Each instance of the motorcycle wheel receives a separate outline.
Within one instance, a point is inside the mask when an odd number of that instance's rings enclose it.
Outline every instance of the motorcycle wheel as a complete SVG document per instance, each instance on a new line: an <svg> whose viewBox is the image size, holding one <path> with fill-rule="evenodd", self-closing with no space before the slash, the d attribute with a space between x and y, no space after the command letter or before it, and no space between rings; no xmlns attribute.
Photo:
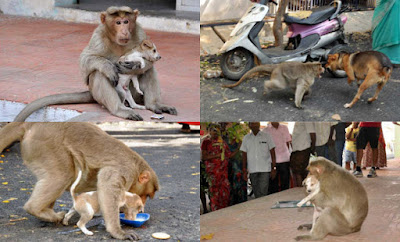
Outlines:
<svg viewBox="0 0 400 242"><path fill-rule="evenodd" d="M247 50L242 48L238 48L223 54L221 58L220 63L221 69L225 77L232 80L238 80L248 71L254 66L254 55Z"/></svg>
<svg viewBox="0 0 400 242"><path fill-rule="evenodd" d="M344 53L352 53L352 49L347 45L340 44L336 45L329 51L329 54ZM332 75L337 78L344 78L348 76L344 70L340 70L332 71L328 69L328 72Z"/></svg>

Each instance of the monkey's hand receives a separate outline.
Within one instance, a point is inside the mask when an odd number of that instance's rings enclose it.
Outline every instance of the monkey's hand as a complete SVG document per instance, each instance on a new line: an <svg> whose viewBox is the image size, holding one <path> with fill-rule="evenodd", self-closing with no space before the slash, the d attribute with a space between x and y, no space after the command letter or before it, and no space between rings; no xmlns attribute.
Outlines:
<svg viewBox="0 0 400 242"><path fill-rule="evenodd" d="M127 240L136 241L140 239L139 237L135 232L131 231L129 233L128 231L125 235L125 238L123 239Z"/></svg>
<svg viewBox="0 0 400 242"><path fill-rule="evenodd" d="M117 67L113 64L110 62L106 62L108 63L104 64L100 70L100 72L104 74L109 80L112 85L114 87L118 85L119 78L118 71Z"/></svg>
<svg viewBox="0 0 400 242"><path fill-rule="evenodd" d="M123 74L131 74L133 69L134 70L141 69L141 65L140 61L123 62L119 61L121 62L116 63L116 65L115 65L118 71L118 73Z"/></svg>

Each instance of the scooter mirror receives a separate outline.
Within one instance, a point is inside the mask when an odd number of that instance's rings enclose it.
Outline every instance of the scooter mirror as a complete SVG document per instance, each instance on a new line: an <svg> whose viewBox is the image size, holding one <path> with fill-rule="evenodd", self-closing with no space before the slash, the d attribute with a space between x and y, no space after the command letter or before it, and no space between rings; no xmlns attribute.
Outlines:
<svg viewBox="0 0 400 242"><path fill-rule="evenodd" d="M278 5L276 1L272 0L269 0L269 2L271 2L276 5Z"/></svg>

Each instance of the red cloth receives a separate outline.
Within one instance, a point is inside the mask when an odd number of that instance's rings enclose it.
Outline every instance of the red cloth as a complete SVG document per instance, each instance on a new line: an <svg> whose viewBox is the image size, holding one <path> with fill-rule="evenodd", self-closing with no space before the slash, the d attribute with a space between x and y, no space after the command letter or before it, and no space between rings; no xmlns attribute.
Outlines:
<svg viewBox="0 0 400 242"><path fill-rule="evenodd" d="M213 159L205 161L205 168L207 173L211 180L211 185L209 188L210 196L210 200L211 210L214 211L229 206L230 196L230 184L228 178L228 158L231 154L228 146L222 139L218 140L214 140L210 138L206 138L202 143L201 150L206 150L210 154L214 155L223 153L222 152L223 149L225 154L224 161L219 158Z"/></svg>
<svg viewBox="0 0 400 242"><path fill-rule="evenodd" d="M381 127L381 122L360 122L360 125L358 126L363 127Z"/></svg>

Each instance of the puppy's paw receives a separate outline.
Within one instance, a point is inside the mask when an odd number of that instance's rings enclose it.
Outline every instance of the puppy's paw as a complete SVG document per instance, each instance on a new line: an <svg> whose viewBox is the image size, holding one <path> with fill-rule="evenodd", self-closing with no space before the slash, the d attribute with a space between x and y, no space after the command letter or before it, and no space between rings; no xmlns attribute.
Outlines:
<svg viewBox="0 0 400 242"><path fill-rule="evenodd" d="M351 108L352 107L351 103L347 103L343 106L346 108Z"/></svg>

